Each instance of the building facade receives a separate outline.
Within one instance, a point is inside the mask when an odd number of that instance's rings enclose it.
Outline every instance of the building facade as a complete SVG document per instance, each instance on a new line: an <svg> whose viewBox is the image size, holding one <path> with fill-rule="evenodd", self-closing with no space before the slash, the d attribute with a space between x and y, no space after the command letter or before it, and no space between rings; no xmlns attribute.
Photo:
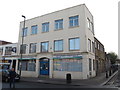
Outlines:
<svg viewBox="0 0 120 90"><path fill-rule="evenodd" d="M96 75L98 75L103 72L105 72L106 68L106 62L107 64L106 60L108 60L106 58L104 46L96 37L95 40L95 54L96 68Z"/></svg>
<svg viewBox="0 0 120 90"><path fill-rule="evenodd" d="M25 23L25 27L23 30L23 26L24 22L20 23L19 37L18 44L18 52L19 58L17 62L18 73L20 70L20 64L21 66L21 75L25 77L32 77L47 76L50 78L60 78L64 79L66 78L66 74L70 72L72 79L88 79L88 78L96 76L95 67L95 58L94 37L94 26L93 17L89 10L88 9L85 4L81 4L81 5L76 6L65 9L51 13L37 17L30 19L26 20ZM21 51L23 55L23 57L21 60L20 55ZM22 35L24 38L23 45L21 45L22 43Z"/></svg>
<svg viewBox="0 0 120 90"><path fill-rule="evenodd" d="M13 67L14 68L17 70L16 66L16 62L18 59L17 55L18 57L17 52L17 43L11 43L13 44L8 44L0 45L0 54L1 58L0 56L0 62L3 63L8 63L11 65L8 67L5 68L8 69L9 69Z"/></svg>

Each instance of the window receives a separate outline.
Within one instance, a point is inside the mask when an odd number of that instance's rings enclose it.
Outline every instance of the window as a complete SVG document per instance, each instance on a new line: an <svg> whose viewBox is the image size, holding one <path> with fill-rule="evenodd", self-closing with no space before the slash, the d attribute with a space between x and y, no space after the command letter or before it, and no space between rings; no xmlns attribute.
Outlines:
<svg viewBox="0 0 120 90"><path fill-rule="evenodd" d="M21 63L21 67L22 65L21 70L24 71L35 71L36 67L36 61L34 60L22 60ZM19 66L20 66L20 62L18 62L18 69L18 71L20 67Z"/></svg>
<svg viewBox="0 0 120 90"><path fill-rule="evenodd" d="M42 32L49 32L49 22L45 23L43 23L42 26Z"/></svg>
<svg viewBox="0 0 120 90"><path fill-rule="evenodd" d="M92 71L92 61L89 57L89 71Z"/></svg>
<svg viewBox="0 0 120 90"><path fill-rule="evenodd" d="M12 53L12 47L6 47L5 50L5 55L11 55Z"/></svg>
<svg viewBox="0 0 120 90"><path fill-rule="evenodd" d="M63 40L55 40L54 43L54 51L63 51Z"/></svg>
<svg viewBox="0 0 120 90"><path fill-rule="evenodd" d="M92 22L90 22L90 29L94 34L94 27Z"/></svg>
<svg viewBox="0 0 120 90"><path fill-rule="evenodd" d="M55 30L63 29L63 19L59 19L61 20L55 20Z"/></svg>
<svg viewBox="0 0 120 90"><path fill-rule="evenodd" d="M32 60L28 62L27 66L27 70L30 71L35 71L36 65L36 64L35 60Z"/></svg>
<svg viewBox="0 0 120 90"><path fill-rule="evenodd" d="M27 36L27 32L28 28L27 27L23 29L22 30L22 35L23 37Z"/></svg>
<svg viewBox="0 0 120 90"><path fill-rule="evenodd" d="M26 71L27 69L27 63L29 62L25 61L21 61L21 67L22 65L21 70Z"/></svg>
<svg viewBox="0 0 120 90"><path fill-rule="evenodd" d="M95 46L93 41L92 44L92 52L95 53Z"/></svg>
<svg viewBox="0 0 120 90"><path fill-rule="evenodd" d="M100 48L100 44L98 42L98 51Z"/></svg>
<svg viewBox="0 0 120 90"><path fill-rule="evenodd" d="M91 19L87 18L87 26L89 30L90 28L90 20Z"/></svg>
<svg viewBox="0 0 120 90"><path fill-rule="evenodd" d="M69 39L69 50L79 50L80 48L80 38L73 38Z"/></svg>
<svg viewBox="0 0 120 90"><path fill-rule="evenodd" d="M95 48L97 48L97 42L95 40Z"/></svg>
<svg viewBox="0 0 120 90"><path fill-rule="evenodd" d="M91 41L92 40L88 39L88 51L91 52Z"/></svg>
<svg viewBox="0 0 120 90"><path fill-rule="evenodd" d="M79 26L79 16L77 15L78 16L69 17L69 26L72 27Z"/></svg>
<svg viewBox="0 0 120 90"><path fill-rule="evenodd" d="M0 48L0 55L4 54L3 53L3 48Z"/></svg>
<svg viewBox="0 0 120 90"><path fill-rule="evenodd" d="M48 49L49 45L49 42L42 42L41 45L41 52L48 52L48 51L49 47Z"/></svg>
<svg viewBox="0 0 120 90"><path fill-rule="evenodd" d="M96 67L96 63L94 59L93 60L93 70L97 69L94 67Z"/></svg>
<svg viewBox="0 0 120 90"><path fill-rule="evenodd" d="M20 53L25 54L26 52L26 46L28 45L24 44L20 46Z"/></svg>
<svg viewBox="0 0 120 90"><path fill-rule="evenodd" d="M31 34L37 34L37 25L33 26L31 28Z"/></svg>
<svg viewBox="0 0 120 90"><path fill-rule="evenodd" d="M30 46L30 51L28 52L32 53L35 53L36 51L36 43L31 43Z"/></svg>
<svg viewBox="0 0 120 90"><path fill-rule="evenodd" d="M53 67L54 71L67 71L78 72L82 72L82 64L81 60L77 59L79 60L75 59L59 59L61 60L57 59L54 59L53 63L54 61L53 65L54 69Z"/></svg>

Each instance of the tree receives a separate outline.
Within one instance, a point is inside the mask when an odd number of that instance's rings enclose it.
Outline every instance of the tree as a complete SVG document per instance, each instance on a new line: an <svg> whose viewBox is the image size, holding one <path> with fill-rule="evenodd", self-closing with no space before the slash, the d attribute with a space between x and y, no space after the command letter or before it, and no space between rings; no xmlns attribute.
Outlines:
<svg viewBox="0 0 120 90"><path fill-rule="evenodd" d="M111 64L115 64L116 60L117 60L118 56L115 52L110 52L106 55L108 55L111 62Z"/></svg>

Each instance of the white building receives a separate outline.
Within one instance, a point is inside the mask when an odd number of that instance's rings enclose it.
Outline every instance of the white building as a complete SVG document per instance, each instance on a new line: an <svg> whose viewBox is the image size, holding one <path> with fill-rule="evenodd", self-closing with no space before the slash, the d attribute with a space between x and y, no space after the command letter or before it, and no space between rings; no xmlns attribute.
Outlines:
<svg viewBox="0 0 120 90"><path fill-rule="evenodd" d="M9 67L5 67L9 69L13 67L17 70L16 65L16 61L18 60L17 49L17 43L13 43L11 44L0 45L0 57L1 55L0 59L2 62L3 63L10 63L10 66Z"/></svg>
<svg viewBox="0 0 120 90"><path fill-rule="evenodd" d="M24 29L23 28L24 21L20 23L20 27L18 45L18 54L20 54L20 49L22 41L22 35L24 36L23 48L23 58L22 60L18 59L18 71L19 69L20 62L22 66L22 70L21 75L25 77L30 77L47 76L50 78L66 78L66 73L70 73L72 77L72 79L86 79L92 77L96 75L94 68L93 69L95 57L94 50L94 43L93 16L85 5L86 4L82 4L77 6L76 6L65 9L47 14L41 16L26 20L25 23L25 29ZM23 32L23 31L24 30L24 35Z"/></svg>

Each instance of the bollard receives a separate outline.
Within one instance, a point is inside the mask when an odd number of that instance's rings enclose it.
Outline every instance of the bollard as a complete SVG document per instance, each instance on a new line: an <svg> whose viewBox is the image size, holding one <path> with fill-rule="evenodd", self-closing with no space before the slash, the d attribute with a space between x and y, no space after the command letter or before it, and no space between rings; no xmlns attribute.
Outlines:
<svg viewBox="0 0 120 90"><path fill-rule="evenodd" d="M71 74L69 73L67 74L66 75L66 83L71 83L72 82L71 79Z"/></svg>
<svg viewBox="0 0 120 90"><path fill-rule="evenodd" d="M108 72L106 70L106 78L108 78Z"/></svg>

